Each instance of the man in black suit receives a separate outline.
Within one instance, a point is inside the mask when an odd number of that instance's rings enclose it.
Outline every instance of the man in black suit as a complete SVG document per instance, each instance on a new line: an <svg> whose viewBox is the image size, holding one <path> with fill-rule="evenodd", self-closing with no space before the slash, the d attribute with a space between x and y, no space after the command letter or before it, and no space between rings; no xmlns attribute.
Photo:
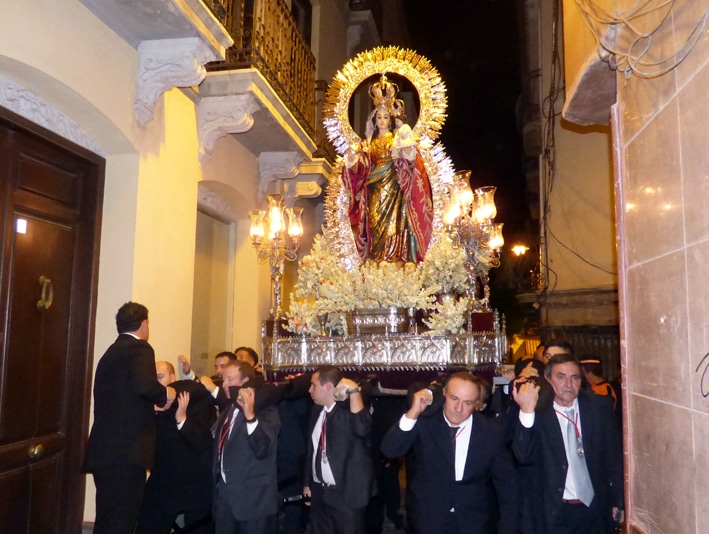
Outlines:
<svg viewBox="0 0 709 534"><path fill-rule="evenodd" d="M212 532L212 453L213 439L210 429L216 418L214 406L215 400L203 385L193 380L176 380L175 370L171 362L157 361L156 368L158 381L175 389L178 395L176 403L167 411L156 413L157 435L156 460L147 483L136 534L169 534L178 514L184 514L185 527L193 534L208 534Z"/></svg>
<svg viewBox="0 0 709 534"><path fill-rule="evenodd" d="M216 390L220 389L222 385L222 374L224 369L229 362L237 359L235 354L229 351L222 351L215 356L214 365L215 373L204 382L211 386L207 388L216 396ZM177 358L180 363L183 376L189 380L197 380L197 377L192 369L189 361L184 355L180 354ZM204 380L204 376L199 379Z"/></svg>
<svg viewBox="0 0 709 534"><path fill-rule="evenodd" d="M234 352L237 360L244 361L251 364L257 374L262 374L263 370L260 365L259 360L258 354L252 347L242 346L235 349Z"/></svg>
<svg viewBox="0 0 709 534"><path fill-rule="evenodd" d="M342 377L341 371L333 366L322 366L315 371L311 379L310 394L316 406L312 412L309 427L303 493L311 496L310 524L313 534L360 534L364 532L365 510L373 492L374 474L369 440L371 429L371 415L365 408L360 387L353 381ZM335 399L336 388L345 398L349 397L349 409L342 403L337 403Z"/></svg>
<svg viewBox="0 0 709 534"><path fill-rule="evenodd" d="M186 380L191 380L199 382L207 389L215 400L216 415L218 417L222 410L229 408L234 403L226 395L223 387L223 372L229 363L237 360L235 354L229 351L222 351L215 356L214 363L215 374L210 377L205 375L198 377L191 368L189 360L183 355L178 355L178 362L180 363L182 373Z"/></svg>
<svg viewBox="0 0 709 534"><path fill-rule="evenodd" d="M213 477L216 483L214 499L214 516L217 534L277 534L278 499L277 488L277 441L280 425L277 409L273 405L257 408L258 396L263 392L248 386L255 377L254 369L247 363L242 361L233 361L228 363L223 372L223 387L232 404L220 416L215 435L214 448Z"/></svg>
<svg viewBox="0 0 709 534"><path fill-rule="evenodd" d="M132 533L136 525L145 486L146 470L152 468L155 448L155 409L167 410L177 395L173 388L161 385L156 379L154 351L147 341L149 336L148 309L139 303L128 302L117 311L116 324L119 335L98 363L94 384L94 420L89 439L84 470L93 474L96 490L96 515L94 533Z"/></svg>
<svg viewBox="0 0 709 534"><path fill-rule="evenodd" d="M537 511L545 534L597 534L614 532L614 520L622 520L623 485L622 452L619 433L612 411L612 406L608 399L581 390L581 368L577 360L571 354L558 354L550 358L543 373L555 392L553 406L537 408L538 385L528 382L513 390L514 397L521 410L513 442L513 451L520 464L534 466L542 485L541 497L542 505Z"/></svg>
<svg viewBox="0 0 709 534"><path fill-rule="evenodd" d="M518 492L516 474L512 459L505 446L503 428L494 420L477 411L481 390L479 379L466 371L451 375L443 389L444 403L434 403L434 396L430 389L422 389L414 393L411 407L389 431L382 441L382 451L388 458L406 455L409 474L410 521L413 534L516 534L518 519Z"/></svg>

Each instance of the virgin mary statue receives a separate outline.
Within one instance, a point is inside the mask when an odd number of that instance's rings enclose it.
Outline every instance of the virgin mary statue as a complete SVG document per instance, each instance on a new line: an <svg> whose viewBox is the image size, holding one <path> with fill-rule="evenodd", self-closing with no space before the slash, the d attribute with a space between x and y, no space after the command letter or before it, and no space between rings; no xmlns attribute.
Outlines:
<svg viewBox="0 0 709 534"><path fill-rule="evenodd" d="M397 99L398 87L382 75L379 82L372 84L369 93L375 108L368 117L365 138L355 150L347 151L341 177L349 200L348 216L353 230L357 252L362 260L397 262L419 262L423 260L430 242L433 225L433 202L430 182L420 153L414 142L411 128L405 123L404 102Z"/></svg>

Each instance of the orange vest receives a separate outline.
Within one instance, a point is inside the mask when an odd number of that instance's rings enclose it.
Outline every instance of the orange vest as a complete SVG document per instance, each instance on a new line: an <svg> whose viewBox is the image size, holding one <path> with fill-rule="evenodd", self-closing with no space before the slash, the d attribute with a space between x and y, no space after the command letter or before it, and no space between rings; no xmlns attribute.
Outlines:
<svg viewBox="0 0 709 534"><path fill-rule="evenodd" d="M591 385L591 389L598 395L611 396L613 399L614 404L613 406L615 411L617 408L617 396L612 386L605 380L595 385Z"/></svg>

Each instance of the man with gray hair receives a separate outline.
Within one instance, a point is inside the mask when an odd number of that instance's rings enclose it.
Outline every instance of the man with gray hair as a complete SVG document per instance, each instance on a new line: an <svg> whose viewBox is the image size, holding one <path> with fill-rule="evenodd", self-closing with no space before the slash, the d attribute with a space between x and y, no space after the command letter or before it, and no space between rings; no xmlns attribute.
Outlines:
<svg viewBox="0 0 709 534"><path fill-rule="evenodd" d="M537 524L543 524L544 534L602 534L614 532L614 522L622 520L623 490L623 473L619 431L613 419L612 408L607 399L581 390L582 375L579 362L571 354L556 354L549 359L544 374L554 391L554 404L545 408L537 408L539 386L530 380L512 391L514 398L521 408L513 442L513 452L520 464L534 466L542 487L540 505L533 510L539 515Z"/></svg>

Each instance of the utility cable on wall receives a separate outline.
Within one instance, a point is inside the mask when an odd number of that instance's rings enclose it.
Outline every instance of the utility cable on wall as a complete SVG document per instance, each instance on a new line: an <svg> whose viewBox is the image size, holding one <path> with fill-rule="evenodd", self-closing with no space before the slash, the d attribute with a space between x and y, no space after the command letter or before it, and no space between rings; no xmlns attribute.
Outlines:
<svg viewBox="0 0 709 534"><path fill-rule="evenodd" d="M542 113L544 120L544 125L542 137L542 160L543 202L540 217L540 260L543 268L542 277L541 295L553 290L556 285L557 275L549 265L548 258L548 217L550 212L549 199L553 189L556 170L555 126L557 117L556 104L558 97L563 93L563 89L557 87L561 85L562 68L559 44L561 9L560 0L554 0L552 20L551 66L549 91L542 104ZM549 274L554 274L555 280L550 290Z"/></svg>
<svg viewBox="0 0 709 534"><path fill-rule="evenodd" d="M643 78L659 77L677 67L690 53L703 33L709 17L709 7L703 13L680 47L673 53L666 57L653 60L649 59L654 43L653 39L661 27L673 19L670 15L675 7L676 0L646 0L637 2L628 12L612 15L602 9L592 0L574 0L580 10L585 23L589 28L598 46L599 58L608 62L611 68L623 73L626 79L634 75ZM675 31L677 28L677 17L675 16Z"/></svg>
<svg viewBox="0 0 709 534"><path fill-rule="evenodd" d="M543 185L544 194L541 218L541 230L540 241L542 266L547 274L542 279L541 295L553 292L558 280L558 275L550 265L548 259L549 237L585 263L607 274L615 276L618 274L602 267L587 259L560 240L553 232L549 224L549 217L551 213L550 201L556 175L556 162L555 127L557 117L561 114L556 112L556 104L559 97L563 96L561 56L559 46L561 13L559 0L555 0L554 4L552 28L551 59L550 84L548 95L544 99L542 107L544 122L542 155ZM588 3L588 0L576 0L580 2ZM654 10L661 9L657 5ZM550 282L553 275L553 284ZM651 11L647 10L642 15ZM644 5L648 4L649 0Z"/></svg>
<svg viewBox="0 0 709 534"><path fill-rule="evenodd" d="M557 237L549 227L548 231L556 242L573 254L585 263L605 273L616 276L617 272L610 271L590 261L585 258L580 254L568 246Z"/></svg>

